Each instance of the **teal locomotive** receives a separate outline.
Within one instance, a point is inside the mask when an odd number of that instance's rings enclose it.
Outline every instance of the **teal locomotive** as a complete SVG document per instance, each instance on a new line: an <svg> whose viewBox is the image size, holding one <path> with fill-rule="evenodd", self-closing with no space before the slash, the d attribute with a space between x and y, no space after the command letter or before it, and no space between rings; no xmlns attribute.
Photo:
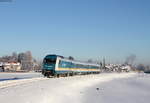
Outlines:
<svg viewBox="0 0 150 103"><path fill-rule="evenodd" d="M64 58L63 56L55 55L48 55L44 58L43 62L43 66L42 73L43 75L48 77L52 76L56 76L58 77L62 75L63 76L69 76L69 75L71 76L77 74L83 74L100 73L100 65L91 63L82 62L68 59L69 58Z"/></svg>

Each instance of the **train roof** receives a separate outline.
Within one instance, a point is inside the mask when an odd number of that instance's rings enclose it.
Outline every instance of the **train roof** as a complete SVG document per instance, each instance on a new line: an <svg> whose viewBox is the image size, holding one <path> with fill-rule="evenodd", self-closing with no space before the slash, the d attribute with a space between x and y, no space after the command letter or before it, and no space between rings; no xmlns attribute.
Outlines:
<svg viewBox="0 0 150 103"><path fill-rule="evenodd" d="M62 58L65 58L63 56L54 54L50 54L45 57L47 57L54 56Z"/></svg>
<svg viewBox="0 0 150 103"><path fill-rule="evenodd" d="M90 63L82 61L76 60L71 60L67 58L63 57L62 59L60 56L60 59L66 61L71 62L77 64L86 65L99 66L101 66L95 63Z"/></svg>

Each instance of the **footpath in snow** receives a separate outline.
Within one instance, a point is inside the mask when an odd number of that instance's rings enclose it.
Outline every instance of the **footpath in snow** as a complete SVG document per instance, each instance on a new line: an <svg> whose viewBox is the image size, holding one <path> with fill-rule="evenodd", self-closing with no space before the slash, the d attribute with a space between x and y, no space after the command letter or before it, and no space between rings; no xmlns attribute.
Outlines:
<svg viewBox="0 0 150 103"><path fill-rule="evenodd" d="M45 79L47 78L43 78L43 75L42 77L41 73L30 72L28 73L0 73L0 89L9 87L23 84L28 83L29 83Z"/></svg>
<svg viewBox="0 0 150 103"><path fill-rule="evenodd" d="M0 82L4 81L13 80L25 79L39 77L44 77L40 74L42 73L31 72L27 73L12 73L0 72Z"/></svg>
<svg viewBox="0 0 150 103"><path fill-rule="evenodd" d="M99 93L97 97L99 98L94 97L98 94L95 94L95 92L93 92L91 91L93 90L97 92L101 90L98 90L97 85L99 86L100 85L110 83L109 86L111 86L111 84L110 82L114 81L118 81L118 83L126 78L127 79L133 78L137 78L138 77L137 74L133 73L110 73L108 74L88 75L82 76L78 76L61 78L57 78L41 79L34 82L22 83L18 84L20 85L10 86L5 88L1 88L0 91L0 102L3 103L48 103L98 103L100 94ZM113 89L117 91L119 89L114 87ZM103 103L111 103L109 102L100 102ZM121 94L113 94L116 95L116 96ZM109 96L109 92L107 90L107 92ZM107 93L105 96L107 97ZM104 99L108 99L110 98L106 98Z"/></svg>

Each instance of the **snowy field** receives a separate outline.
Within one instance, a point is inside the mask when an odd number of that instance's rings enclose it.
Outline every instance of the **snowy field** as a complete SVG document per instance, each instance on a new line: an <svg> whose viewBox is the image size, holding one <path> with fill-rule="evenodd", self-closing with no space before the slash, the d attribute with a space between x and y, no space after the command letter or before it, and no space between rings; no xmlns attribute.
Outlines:
<svg viewBox="0 0 150 103"><path fill-rule="evenodd" d="M28 79L1 81L0 89L0 103L149 103L150 91L149 93L150 87L150 75L143 74L129 73L109 73L107 74L90 75L82 76L65 77L59 78L45 78L41 77L31 78ZM9 85L15 81L16 85ZM2 86L3 84L4 88L1 88Z"/></svg>
<svg viewBox="0 0 150 103"><path fill-rule="evenodd" d="M100 83L94 86L87 89L84 94L86 99L85 98L83 103L150 103L150 74L138 74L136 76L124 79L117 79L110 81L106 83ZM100 89L98 90L94 89L96 88Z"/></svg>

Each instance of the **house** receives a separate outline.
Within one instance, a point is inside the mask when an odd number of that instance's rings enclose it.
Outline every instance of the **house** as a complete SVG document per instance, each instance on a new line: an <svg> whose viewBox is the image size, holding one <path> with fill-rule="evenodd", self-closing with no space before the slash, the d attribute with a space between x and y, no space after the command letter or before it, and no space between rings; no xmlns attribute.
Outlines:
<svg viewBox="0 0 150 103"><path fill-rule="evenodd" d="M7 62L3 63L3 64L5 72L6 71L20 71L21 69L21 64L18 62Z"/></svg>

